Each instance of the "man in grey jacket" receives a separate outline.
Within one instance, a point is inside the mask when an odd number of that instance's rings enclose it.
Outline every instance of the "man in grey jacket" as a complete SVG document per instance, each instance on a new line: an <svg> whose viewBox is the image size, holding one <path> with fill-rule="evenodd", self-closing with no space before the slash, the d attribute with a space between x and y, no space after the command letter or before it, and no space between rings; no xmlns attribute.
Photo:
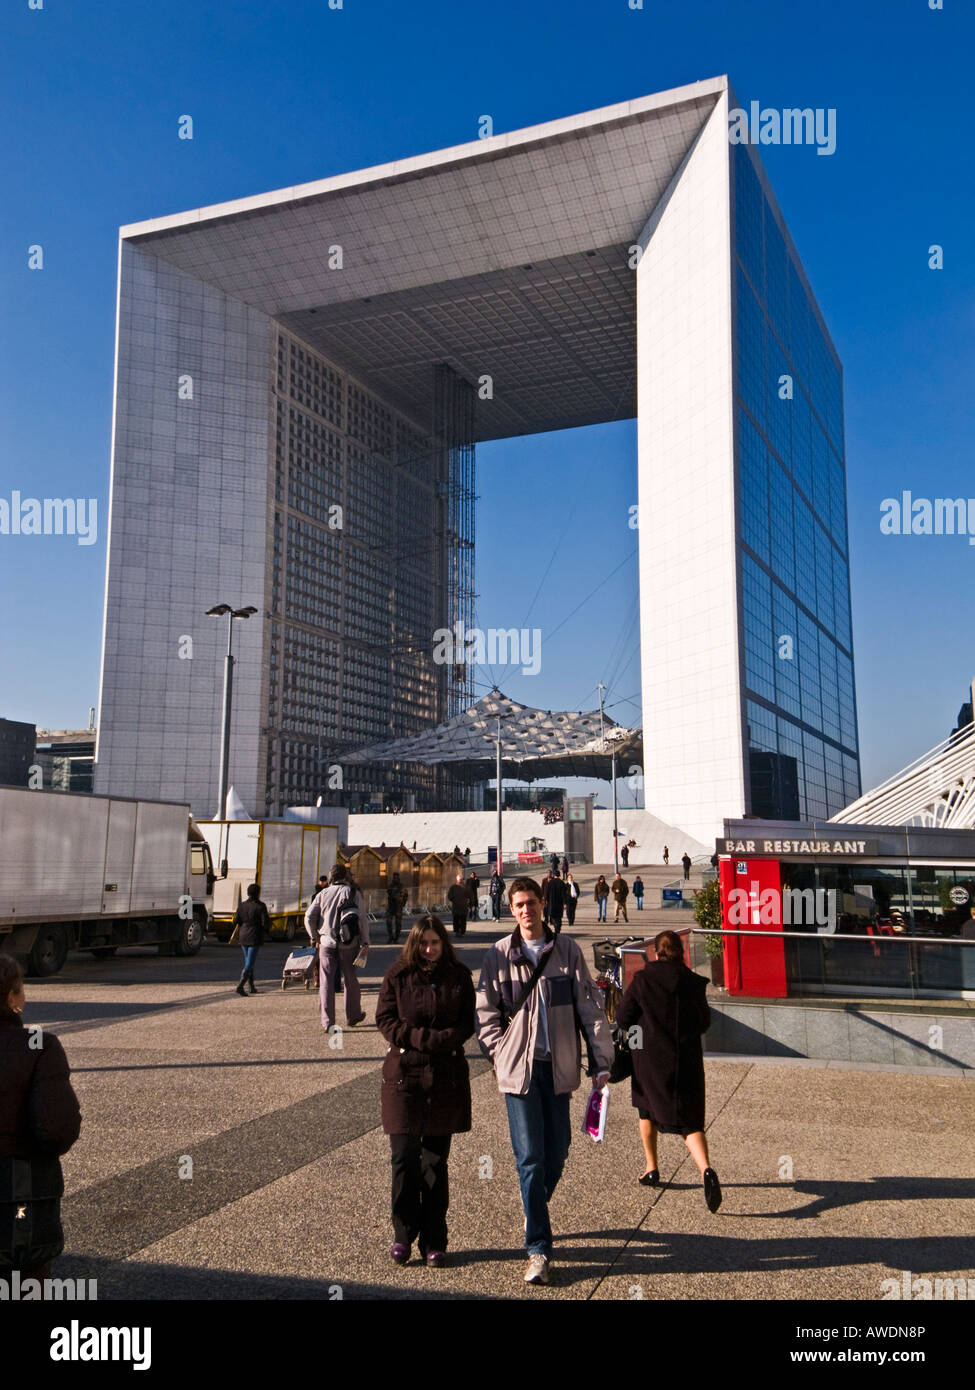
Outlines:
<svg viewBox="0 0 975 1390"><path fill-rule="evenodd" d="M368 919L362 896L344 865L336 865L331 872L328 886L316 895L305 914L305 926L311 940L318 942L320 966L320 1009L322 1026L327 1032L334 1024L335 988L340 970L344 980L347 1027L355 1026L365 1018L361 1005L361 993L353 962L361 950L367 954L369 947ZM342 914L348 908L354 908L358 916L359 935L352 942L343 945L338 937Z"/></svg>
<svg viewBox="0 0 975 1390"><path fill-rule="evenodd" d="M519 877L512 882L508 896L517 929L490 949L483 963L477 994L478 1043L493 1063L500 1091L504 1094L526 1221L525 1244L529 1259L524 1282L534 1284L551 1282L552 1233L547 1206L561 1176L571 1140L570 1095L581 1083L580 1025L591 1044L597 1070L594 1085L607 1082L614 1050L600 995L577 943L566 935L556 936L542 925L542 892L533 878Z"/></svg>

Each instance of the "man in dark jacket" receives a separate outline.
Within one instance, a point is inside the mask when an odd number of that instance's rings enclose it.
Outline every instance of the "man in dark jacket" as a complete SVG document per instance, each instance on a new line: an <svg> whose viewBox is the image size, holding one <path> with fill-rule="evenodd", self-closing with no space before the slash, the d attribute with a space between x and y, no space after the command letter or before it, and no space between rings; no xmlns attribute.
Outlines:
<svg viewBox="0 0 975 1390"><path fill-rule="evenodd" d="M503 875L496 868L492 873L490 884L490 896L492 907L493 921L500 921L506 885Z"/></svg>
<svg viewBox="0 0 975 1390"><path fill-rule="evenodd" d="M452 913L452 922L454 934L460 936L466 934L468 914L470 910L470 889L464 881L462 872L457 872L456 881L448 891L447 897Z"/></svg>
<svg viewBox="0 0 975 1390"><path fill-rule="evenodd" d="M69 1078L69 1066L61 1043L49 1029L26 1029L21 1015L26 1001L20 965L9 955L0 954L0 1187L0 1276L15 1268L27 1277L42 1279L49 1277L50 1263L64 1248L59 1206L64 1183L58 1158L74 1145L80 1133L80 1108ZM27 1163L32 1196L28 1204L14 1199L15 1179L22 1184ZM29 1206L30 1221L24 1220Z"/></svg>
<svg viewBox="0 0 975 1390"><path fill-rule="evenodd" d="M258 951L271 927L266 905L260 899L260 885L252 882L247 889L247 900L239 905L235 914L234 924L239 930L238 938L244 954L244 967L236 991L238 995L245 996L245 985L249 984L251 995L258 993L254 981L254 969Z"/></svg>
<svg viewBox="0 0 975 1390"><path fill-rule="evenodd" d="M403 911L408 898L407 890L402 886L399 873L394 873L390 884L387 889L386 925L388 943L394 943L398 940L402 930L403 920Z"/></svg>
<svg viewBox="0 0 975 1390"><path fill-rule="evenodd" d="M561 932L565 902L565 885L560 877L553 875L546 881L545 918L557 935Z"/></svg>
<svg viewBox="0 0 975 1390"><path fill-rule="evenodd" d="M477 919L479 909L478 896L478 891L480 880L473 869L472 870L466 881L467 886L470 898L470 914Z"/></svg>

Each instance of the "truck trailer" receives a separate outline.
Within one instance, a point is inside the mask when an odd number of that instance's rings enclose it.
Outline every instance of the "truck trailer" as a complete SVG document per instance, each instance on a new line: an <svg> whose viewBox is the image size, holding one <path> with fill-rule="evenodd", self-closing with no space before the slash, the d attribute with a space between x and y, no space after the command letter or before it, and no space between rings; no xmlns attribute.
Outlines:
<svg viewBox="0 0 975 1390"><path fill-rule="evenodd" d="M214 879L212 860L206 840L192 821L188 804L4 786L0 788L0 948L25 960L28 974L45 976L59 972L70 949L88 950L95 956L114 955L120 945L157 945L161 954L194 955L200 950L207 930Z"/></svg>
<svg viewBox="0 0 975 1390"><path fill-rule="evenodd" d="M248 883L259 882L262 900L266 903L274 936L290 941L303 926L304 913L317 891L318 873L329 872L335 863L338 843L338 827L305 822L266 820L242 821L199 821L199 829L206 838L215 864L219 866L212 908L212 929L222 942L231 939L236 909L245 898Z"/></svg>

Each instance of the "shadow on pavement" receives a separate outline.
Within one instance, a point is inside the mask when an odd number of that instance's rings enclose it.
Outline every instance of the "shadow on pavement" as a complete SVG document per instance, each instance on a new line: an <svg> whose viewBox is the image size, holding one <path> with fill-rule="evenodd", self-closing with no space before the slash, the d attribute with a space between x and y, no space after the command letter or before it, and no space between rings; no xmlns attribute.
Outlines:
<svg viewBox="0 0 975 1390"><path fill-rule="evenodd" d="M55 1262L54 1274L58 1279L97 1279L98 1302L121 1300L317 1300L321 1301L380 1300L442 1300L447 1294L437 1286L438 1270L423 1271L424 1277L429 1275L431 1286L429 1290L406 1288L401 1285L344 1280L330 1281L292 1276L257 1275L218 1268L201 1269L196 1267L134 1261L121 1262L67 1254ZM448 1293L451 1300L476 1301L497 1298L492 1294L452 1290Z"/></svg>

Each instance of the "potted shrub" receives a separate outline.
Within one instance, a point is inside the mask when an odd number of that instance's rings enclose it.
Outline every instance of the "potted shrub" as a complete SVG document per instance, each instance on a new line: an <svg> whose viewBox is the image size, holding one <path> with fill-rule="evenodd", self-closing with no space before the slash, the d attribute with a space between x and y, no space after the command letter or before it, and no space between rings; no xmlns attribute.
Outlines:
<svg viewBox="0 0 975 1390"><path fill-rule="evenodd" d="M717 880L711 880L694 893L694 917L698 925L706 929L707 933L703 938L704 952L710 963L712 983L718 987L724 988L723 951L723 939L721 931L720 887Z"/></svg>

